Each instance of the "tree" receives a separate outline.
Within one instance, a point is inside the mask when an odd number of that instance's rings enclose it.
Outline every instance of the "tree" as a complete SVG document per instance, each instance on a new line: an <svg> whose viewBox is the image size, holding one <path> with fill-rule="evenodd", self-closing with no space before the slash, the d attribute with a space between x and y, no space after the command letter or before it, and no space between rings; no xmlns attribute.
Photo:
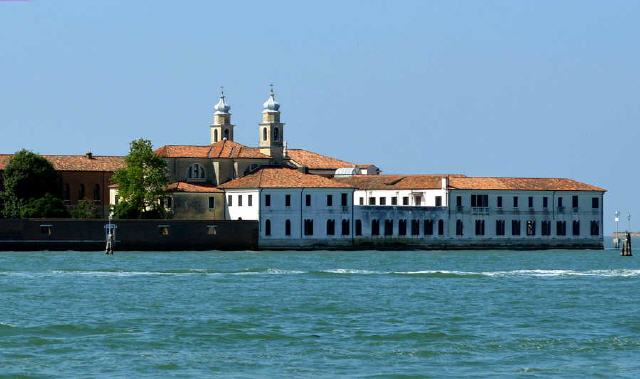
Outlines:
<svg viewBox="0 0 640 379"><path fill-rule="evenodd" d="M14 154L7 165L4 172L4 190L1 194L3 206L3 215L8 218L29 217L54 217L46 214L65 215L66 210L62 201L54 201L60 198L60 181L57 173L49 161L37 154L23 149ZM27 207L28 211L22 211L22 207ZM36 203L40 198L45 200ZM46 212L39 214L38 210Z"/></svg>
<svg viewBox="0 0 640 379"><path fill-rule="evenodd" d="M76 206L72 209L70 213L72 218L85 219L95 218L98 216L96 215L97 211L96 208L91 201L85 200L80 200Z"/></svg>
<svg viewBox="0 0 640 379"><path fill-rule="evenodd" d="M167 171L166 162L154 153L150 140L138 139L130 142L130 150L125 160L125 166L114 173L113 182L118 185L119 202L114 209L115 216L119 218L161 218L165 216L165 210L161 203L164 196L167 183Z"/></svg>

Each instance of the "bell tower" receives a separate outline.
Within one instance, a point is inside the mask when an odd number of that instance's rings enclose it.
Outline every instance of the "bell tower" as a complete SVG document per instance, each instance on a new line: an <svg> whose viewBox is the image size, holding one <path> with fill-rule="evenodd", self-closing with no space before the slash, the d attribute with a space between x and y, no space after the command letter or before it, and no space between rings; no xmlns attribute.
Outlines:
<svg viewBox="0 0 640 379"><path fill-rule="evenodd" d="M275 159L279 160L283 159L284 124L280 122L280 105L275 99L275 94L273 88L273 84L271 86L269 98L263 103L262 120L259 126L259 144L260 152Z"/></svg>
<svg viewBox="0 0 640 379"><path fill-rule="evenodd" d="M233 141L233 132L234 126L231 122L230 106L226 102L223 87L220 88L220 97L218 102L214 107L213 123L210 126L210 140L212 144L222 140L228 140Z"/></svg>

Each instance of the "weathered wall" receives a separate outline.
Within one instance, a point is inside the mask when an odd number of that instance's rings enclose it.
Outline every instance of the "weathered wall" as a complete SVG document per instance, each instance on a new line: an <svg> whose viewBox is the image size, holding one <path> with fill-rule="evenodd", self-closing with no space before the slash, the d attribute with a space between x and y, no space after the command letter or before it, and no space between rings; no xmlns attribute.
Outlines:
<svg viewBox="0 0 640 379"><path fill-rule="evenodd" d="M224 193L186 193L176 192L172 195L173 201L173 205L172 209L173 219L202 220L225 220L225 214ZM214 208L209 208L209 198L214 197Z"/></svg>
<svg viewBox="0 0 640 379"><path fill-rule="evenodd" d="M255 250L258 245L258 223L254 221L208 221L186 220L115 220L114 223L117 227L117 233L115 250L181 251L194 250ZM31 220L0 220L0 251L23 250L71 250L88 251L103 250L105 246L105 220L70 220L66 219L46 220ZM165 228L169 230L167 234L162 233Z"/></svg>

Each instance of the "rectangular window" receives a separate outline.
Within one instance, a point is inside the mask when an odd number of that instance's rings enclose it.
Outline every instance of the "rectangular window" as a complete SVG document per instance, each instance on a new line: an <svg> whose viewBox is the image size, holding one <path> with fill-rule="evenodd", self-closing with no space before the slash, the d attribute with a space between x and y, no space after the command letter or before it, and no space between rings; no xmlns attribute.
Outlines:
<svg viewBox="0 0 640 379"><path fill-rule="evenodd" d="M393 220L385 220L384 225L384 234L385 236L389 236L393 235Z"/></svg>
<svg viewBox="0 0 640 379"><path fill-rule="evenodd" d="M573 221L572 226L572 232L573 236L579 236L580 234L580 222L576 220L577 221Z"/></svg>
<svg viewBox="0 0 640 379"><path fill-rule="evenodd" d="M528 206L529 208L533 208L534 206L534 198L531 196L529 196L528 199Z"/></svg>
<svg viewBox="0 0 640 379"><path fill-rule="evenodd" d="M291 196L290 194L286 194L285 197L285 205L286 207L290 207L291 205Z"/></svg>
<svg viewBox="0 0 640 379"><path fill-rule="evenodd" d="M443 234L444 236L444 221L442 220L438 220L438 235L442 236Z"/></svg>
<svg viewBox="0 0 640 379"><path fill-rule="evenodd" d="M512 220L512 233L510 233L514 236L519 236L521 233L521 224L519 220Z"/></svg>
<svg viewBox="0 0 640 379"><path fill-rule="evenodd" d="M372 236L376 236L380 235L380 224L379 220L375 219L371 221L371 234Z"/></svg>
<svg viewBox="0 0 640 379"><path fill-rule="evenodd" d="M333 205L333 196L330 194L326 196L326 203L328 207L334 206Z"/></svg>
<svg viewBox="0 0 640 379"><path fill-rule="evenodd" d="M471 207L488 207L488 195L471 195Z"/></svg>
<svg viewBox="0 0 640 379"><path fill-rule="evenodd" d="M376 205L376 198L374 197L369 197L369 205Z"/></svg>
<svg viewBox="0 0 640 379"><path fill-rule="evenodd" d="M348 236L350 233L350 229L349 220L345 219L342 220L341 229L341 234L344 236Z"/></svg>
<svg viewBox="0 0 640 379"><path fill-rule="evenodd" d="M398 233L398 235L403 236L405 236L407 233L407 220L399 220Z"/></svg>
<svg viewBox="0 0 640 379"><path fill-rule="evenodd" d="M331 236L335 234L335 220L329 219L331 220L327 220L326 229L326 234Z"/></svg>
<svg viewBox="0 0 640 379"><path fill-rule="evenodd" d="M597 221L591 221L590 226L590 232L591 236L599 236L600 232L599 231L599 222Z"/></svg>
<svg viewBox="0 0 640 379"><path fill-rule="evenodd" d="M424 235L433 235L433 220L424 220L423 225L423 231Z"/></svg>
<svg viewBox="0 0 640 379"><path fill-rule="evenodd" d="M533 220L528 220L526 224L526 230L527 236L535 236L536 234L536 222Z"/></svg>
<svg viewBox="0 0 640 379"><path fill-rule="evenodd" d="M210 209L214 209L215 207L215 198L213 197L209 197L208 200L208 208Z"/></svg>
<svg viewBox="0 0 640 379"><path fill-rule="evenodd" d="M396 206L398 202L397 200L399 199L396 197L391 197L391 205Z"/></svg>
<svg viewBox="0 0 640 379"><path fill-rule="evenodd" d="M513 208L518 208L519 206L519 198L516 196L514 196L513 199Z"/></svg>
<svg viewBox="0 0 640 379"><path fill-rule="evenodd" d="M485 221L483 220L475 220L475 235L480 236L486 235L485 234Z"/></svg>
<svg viewBox="0 0 640 379"><path fill-rule="evenodd" d="M304 234L307 236L312 236L313 234L313 220L311 219L305 219L304 222Z"/></svg>
<svg viewBox="0 0 640 379"><path fill-rule="evenodd" d="M233 199L232 195L228 195L227 198L227 202L229 207L233 206L233 202L232 199Z"/></svg>
<svg viewBox="0 0 640 379"><path fill-rule="evenodd" d="M456 199L456 206L458 207L462 207L462 196L457 196Z"/></svg>
<svg viewBox="0 0 640 379"><path fill-rule="evenodd" d="M574 195L572 197L572 208L578 208L579 204L578 200L578 196Z"/></svg>
<svg viewBox="0 0 640 379"><path fill-rule="evenodd" d="M252 204L252 195L248 195L248 206L250 206L251 208Z"/></svg>
<svg viewBox="0 0 640 379"><path fill-rule="evenodd" d="M361 236L362 234L362 221L359 219L358 218L355 222L355 235L357 236Z"/></svg>
<svg viewBox="0 0 640 379"><path fill-rule="evenodd" d="M403 197L403 204L404 206L408 206L409 204L409 197Z"/></svg>
<svg viewBox="0 0 640 379"><path fill-rule="evenodd" d="M462 220L457 220L456 223L456 235L459 236L463 236L464 230L463 231L464 225Z"/></svg>
<svg viewBox="0 0 640 379"><path fill-rule="evenodd" d="M271 205L271 195L269 194L265 194L265 205L266 207L270 207Z"/></svg>
<svg viewBox="0 0 640 379"><path fill-rule="evenodd" d="M505 221L503 220L496 220L496 235L499 236L504 236L505 234Z"/></svg>
<svg viewBox="0 0 640 379"><path fill-rule="evenodd" d="M558 199L558 208L563 208L563 199L564 198L560 197Z"/></svg>
<svg viewBox="0 0 640 379"><path fill-rule="evenodd" d="M543 197L543 208L546 208L544 209L548 208L548 197L544 196L546 197Z"/></svg>
<svg viewBox="0 0 640 379"><path fill-rule="evenodd" d="M386 205L386 197L380 197L379 200L379 205L383 206Z"/></svg>
<svg viewBox="0 0 640 379"><path fill-rule="evenodd" d="M306 194L305 197L305 205L307 206L311 206L311 196L310 194Z"/></svg>
<svg viewBox="0 0 640 379"><path fill-rule="evenodd" d="M556 226L556 235L559 236L565 236L566 234L566 222L564 221L557 221Z"/></svg>
<svg viewBox="0 0 640 379"><path fill-rule="evenodd" d="M441 207L442 205L442 196L436 196L435 199L435 206L437 207Z"/></svg>
<svg viewBox="0 0 640 379"><path fill-rule="evenodd" d="M420 233L420 221L418 220L412 220L411 223L411 235L416 236L418 236Z"/></svg>
<svg viewBox="0 0 640 379"><path fill-rule="evenodd" d="M551 234L551 221L542 221L541 224L541 235L546 236L550 236Z"/></svg>
<svg viewBox="0 0 640 379"><path fill-rule="evenodd" d="M242 195L238 195L238 205L239 207L243 206L243 197Z"/></svg>
<svg viewBox="0 0 640 379"><path fill-rule="evenodd" d="M592 208L595 209L599 208L599 198L595 197L593 198L592 199Z"/></svg>
<svg viewBox="0 0 640 379"><path fill-rule="evenodd" d="M361 197L359 199L359 205L362 206L364 205L364 199L365 198Z"/></svg>
<svg viewBox="0 0 640 379"><path fill-rule="evenodd" d="M502 196L498 196L497 199L497 208L502 208L503 206L503 200Z"/></svg>
<svg viewBox="0 0 640 379"><path fill-rule="evenodd" d="M344 206L348 206L348 194L346 193L342 193L341 196L341 206L346 207Z"/></svg>

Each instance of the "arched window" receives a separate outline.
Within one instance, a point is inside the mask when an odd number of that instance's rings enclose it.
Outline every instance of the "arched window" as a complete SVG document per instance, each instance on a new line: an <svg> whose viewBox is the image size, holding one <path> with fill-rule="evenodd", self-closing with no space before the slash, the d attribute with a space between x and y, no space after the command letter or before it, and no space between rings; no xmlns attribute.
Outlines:
<svg viewBox="0 0 640 379"><path fill-rule="evenodd" d="M216 128L214 131L214 142L218 142L218 131Z"/></svg>
<svg viewBox="0 0 640 379"><path fill-rule="evenodd" d="M229 139L229 129L225 129L224 132L224 139L227 140Z"/></svg>
<svg viewBox="0 0 640 379"><path fill-rule="evenodd" d="M286 236L290 236L291 234L291 221L287 219L285 222L285 234Z"/></svg>
<svg viewBox="0 0 640 379"><path fill-rule="evenodd" d="M350 229L349 220L345 219L342 220L341 230L341 234L344 236L346 236L350 234Z"/></svg>
<svg viewBox="0 0 640 379"><path fill-rule="evenodd" d="M273 133L274 137L274 141L278 141L279 139L279 131L277 127L275 127Z"/></svg>
<svg viewBox="0 0 640 379"><path fill-rule="evenodd" d="M85 186L84 184L80 184L79 191L78 199L81 200L85 198L86 193Z"/></svg>
<svg viewBox="0 0 640 379"><path fill-rule="evenodd" d="M267 139L267 128L265 128L267 127L263 128L263 140L266 141Z"/></svg>
<svg viewBox="0 0 640 379"><path fill-rule="evenodd" d="M98 201L101 200L101 193L100 186L99 184L95 184L93 192L93 199Z"/></svg>
<svg viewBox="0 0 640 379"><path fill-rule="evenodd" d="M444 233L444 222L441 218L439 221L438 219L438 235L443 235Z"/></svg>
<svg viewBox="0 0 640 379"><path fill-rule="evenodd" d="M204 167L198 163L194 163L189 167L188 172L188 179L205 179L206 176Z"/></svg>
<svg viewBox="0 0 640 379"><path fill-rule="evenodd" d="M335 220L331 219L328 219L326 223L326 234L329 235L335 235Z"/></svg>
<svg viewBox="0 0 640 379"><path fill-rule="evenodd" d="M265 236L271 236L271 222L268 218L265 222Z"/></svg>

